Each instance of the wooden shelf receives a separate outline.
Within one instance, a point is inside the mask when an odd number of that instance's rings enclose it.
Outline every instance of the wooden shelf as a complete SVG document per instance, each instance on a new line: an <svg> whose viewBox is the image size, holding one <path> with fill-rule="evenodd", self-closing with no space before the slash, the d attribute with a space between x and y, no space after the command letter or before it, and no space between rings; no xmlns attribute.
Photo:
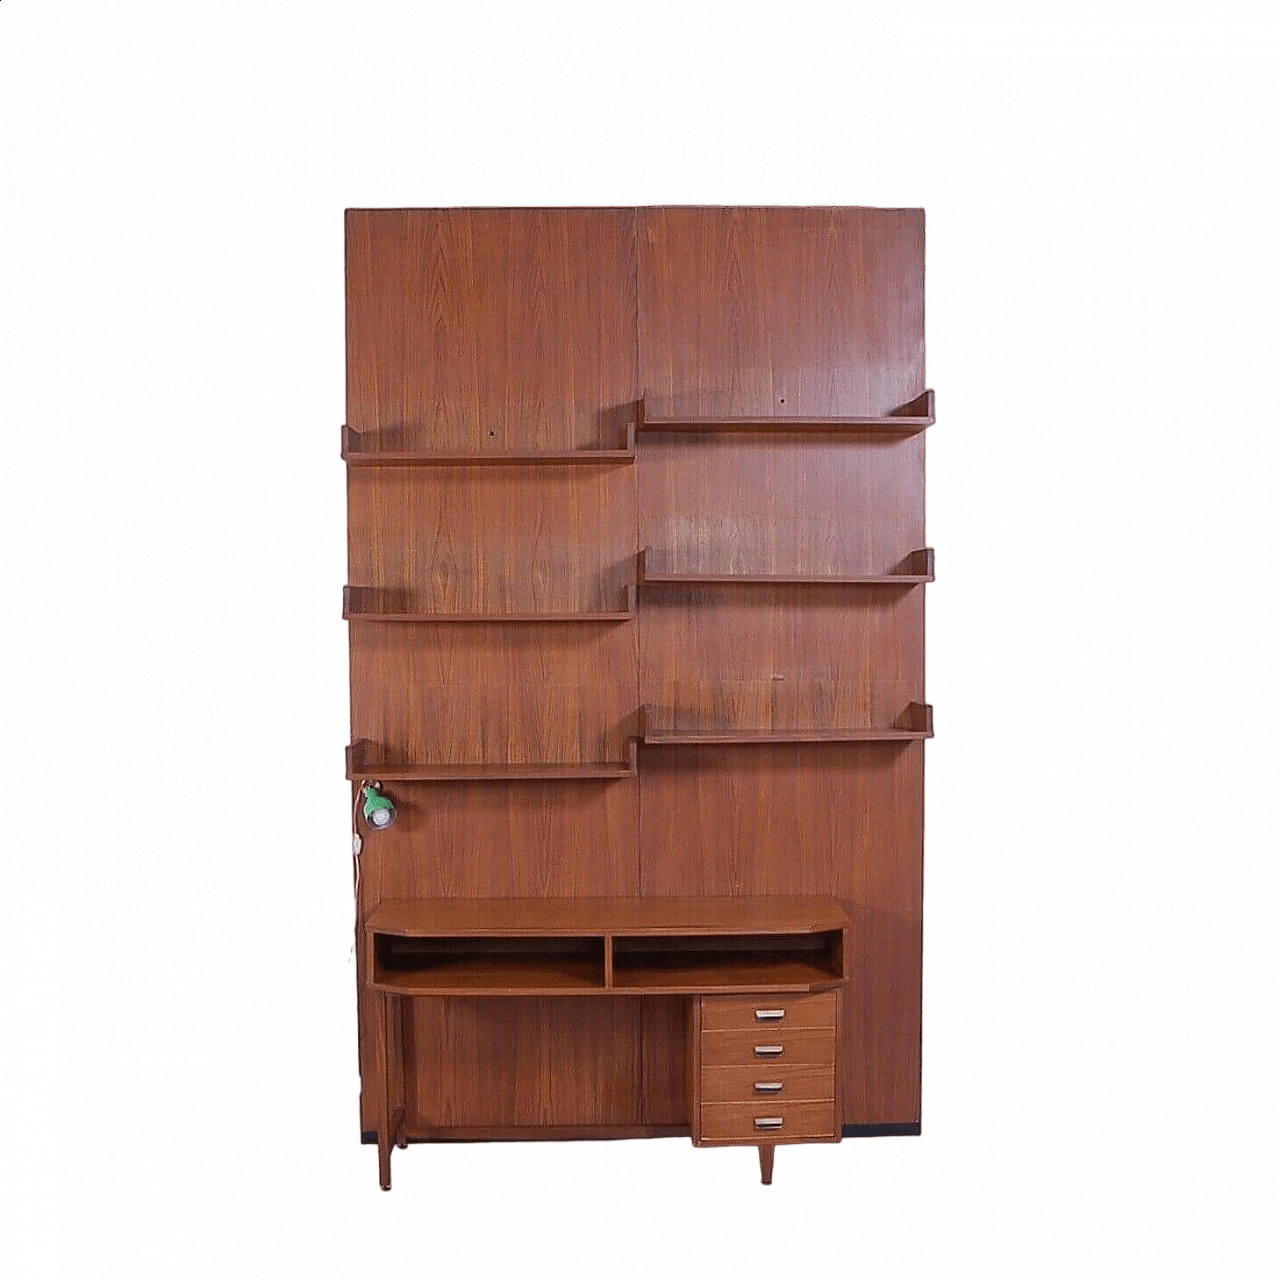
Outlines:
<svg viewBox="0 0 1280 1280"><path fill-rule="evenodd" d="M756 993L784 993L817 991L836 987L843 981L840 975L810 954L752 954L732 952L721 955L695 952L671 952L643 964L619 965L615 955L612 986L617 989L646 994L686 994L747 992Z"/></svg>
<svg viewBox="0 0 1280 1280"><path fill-rule="evenodd" d="M380 755L367 740L360 740L347 748L346 776L350 780L374 779L385 782L407 781L434 782L476 781L484 782L555 781L582 779L614 780L634 776L636 772L636 752L634 739L629 745L629 760L624 762L508 763L479 763L433 764L371 760L370 756Z"/></svg>
<svg viewBox="0 0 1280 1280"><path fill-rule="evenodd" d="M487 613L446 613L415 609L409 593L368 587L344 586L342 617L347 620L392 623L600 623L628 621L636 615L636 586L626 586L624 606L620 610Z"/></svg>
<svg viewBox="0 0 1280 1280"><path fill-rule="evenodd" d="M384 899L370 912L365 928L374 932L413 937L492 936L497 937L717 935L754 934L802 935L846 928L848 919L835 899L824 895L780 895L776 896L705 897L489 898Z"/></svg>
<svg viewBox="0 0 1280 1280"><path fill-rule="evenodd" d="M882 586L911 586L935 581L935 553L931 547L912 552L893 572L885 574L831 575L745 573L741 572L706 573L677 573L655 570L650 566L652 548L646 547L640 555L638 573L640 585L682 584L687 585L712 584L769 585L805 584L820 585Z"/></svg>
<svg viewBox="0 0 1280 1280"><path fill-rule="evenodd" d="M384 450L374 447L376 440L374 433L361 433L342 426L342 458L351 466L417 466L462 467L599 465L625 465L635 461L634 425L628 428L626 448L620 449L541 451L506 453L436 453Z"/></svg>
<svg viewBox="0 0 1280 1280"><path fill-rule="evenodd" d="M844 980L848 919L833 898L813 897L671 899L657 898L389 900L376 906L365 923L368 969L374 989L405 995L645 995L738 992L804 992L834 988Z"/></svg>
<svg viewBox="0 0 1280 1280"><path fill-rule="evenodd" d="M735 729L679 729L660 727L657 723L657 707L646 703L641 712L642 742L648 745L696 745L885 742L917 741L933 737L932 706L912 702L893 727L872 727L747 730Z"/></svg>
<svg viewBox="0 0 1280 1280"><path fill-rule="evenodd" d="M928 390L885 416L805 417L765 416L653 416L645 411L645 401L641 400L637 431L692 432L768 431L773 432L841 432L895 436L908 436L917 434L935 423L934 391Z"/></svg>

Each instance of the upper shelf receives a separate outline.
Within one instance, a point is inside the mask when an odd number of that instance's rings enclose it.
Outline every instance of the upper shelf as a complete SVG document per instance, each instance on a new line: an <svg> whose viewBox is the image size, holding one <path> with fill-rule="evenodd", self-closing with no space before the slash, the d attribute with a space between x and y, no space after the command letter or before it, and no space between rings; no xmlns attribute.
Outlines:
<svg viewBox="0 0 1280 1280"><path fill-rule="evenodd" d="M873 727L744 730L740 729L681 729L661 727L657 724L657 707L647 703L641 710L641 742L650 745L694 745L832 743L919 741L933 737L933 716L930 704L910 703L893 727Z"/></svg>
<svg viewBox="0 0 1280 1280"><path fill-rule="evenodd" d="M356 432L343 425L342 432L342 457L350 466L439 466L443 467L514 466L613 465L633 463L635 459L635 427L630 425L627 430L627 446L622 449L581 450L504 453L441 453L398 451L383 451L369 447L373 434Z"/></svg>
<svg viewBox="0 0 1280 1280"><path fill-rule="evenodd" d="M906 586L934 582L935 554L931 547L912 552L893 572L885 574L824 575L810 574L771 574L750 572L676 573L654 570L650 564L652 548L645 547L640 557L638 575L640 585L663 584L756 584L770 585L803 584L873 586Z"/></svg>
<svg viewBox="0 0 1280 1280"><path fill-rule="evenodd" d="M909 436L917 434L935 423L935 398L931 389L882 417L855 416L816 417L776 416L658 416L647 413L644 400L639 401L638 431L691 432L737 431L808 432L842 432L894 436Z"/></svg>
<svg viewBox="0 0 1280 1280"><path fill-rule="evenodd" d="M610 897L559 899L536 898L480 899L454 898L382 900L365 922L368 931L412 937L453 936L612 936L802 934L842 929L848 922L838 903L826 896L668 898Z"/></svg>
<svg viewBox="0 0 1280 1280"><path fill-rule="evenodd" d="M446 613L416 608L408 593L375 588L348 585L344 587L342 617L347 620L404 623L600 623L626 621L634 618L636 611L636 586L626 585L623 607L617 610L536 612L532 611Z"/></svg>
<svg viewBox="0 0 1280 1280"><path fill-rule="evenodd" d="M496 782L527 781L559 781L581 779L614 780L634 776L636 772L636 747L634 739L628 745L629 760L622 762L580 762L548 763L541 762L428 764L424 763L375 761L370 759L372 744L362 738L346 748L346 775L349 780L444 782L465 781Z"/></svg>

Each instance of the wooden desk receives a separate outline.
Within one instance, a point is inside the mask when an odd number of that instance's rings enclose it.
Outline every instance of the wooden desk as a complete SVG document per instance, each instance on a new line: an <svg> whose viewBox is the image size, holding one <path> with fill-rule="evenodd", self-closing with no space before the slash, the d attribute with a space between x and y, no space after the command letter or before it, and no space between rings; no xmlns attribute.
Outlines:
<svg viewBox="0 0 1280 1280"><path fill-rule="evenodd" d="M375 1012L374 1052L385 1079L377 1131L381 1186L390 1189L390 1149L423 1136L405 1097L405 1001L416 998L689 996L690 1034L684 1050L691 1069L690 1130L697 1144L751 1143L762 1147L762 1174L769 1180L775 1142L839 1140L835 1103L836 991L847 977L848 920L834 899L817 895L755 898L645 899L406 899L381 901L366 919L364 968ZM764 1074L754 1087L732 1069L754 1065ZM817 992L831 993L813 1001L775 998ZM713 1096L704 1102L701 1081L714 1082ZM807 1067L801 1077L789 1076L796 1064ZM800 1086L799 1101L781 1095Z"/></svg>

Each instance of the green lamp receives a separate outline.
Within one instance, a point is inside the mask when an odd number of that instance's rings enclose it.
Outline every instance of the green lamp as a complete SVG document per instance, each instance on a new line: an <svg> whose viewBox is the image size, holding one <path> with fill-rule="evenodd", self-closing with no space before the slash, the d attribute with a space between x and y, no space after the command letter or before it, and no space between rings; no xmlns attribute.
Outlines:
<svg viewBox="0 0 1280 1280"><path fill-rule="evenodd" d="M364 796L363 815L366 823L371 829L378 830L384 829L392 825L396 818L396 810L392 801L382 792L378 783L366 783L363 787Z"/></svg>

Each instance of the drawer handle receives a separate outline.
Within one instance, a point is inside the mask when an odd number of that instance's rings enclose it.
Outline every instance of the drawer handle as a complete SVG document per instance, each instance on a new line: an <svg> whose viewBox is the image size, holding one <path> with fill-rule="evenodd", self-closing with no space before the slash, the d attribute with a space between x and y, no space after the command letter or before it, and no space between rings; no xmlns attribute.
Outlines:
<svg viewBox="0 0 1280 1280"><path fill-rule="evenodd" d="M754 1120L754 1126L756 1130L778 1130L783 1128L784 1122L783 1117L756 1117Z"/></svg>
<svg viewBox="0 0 1280 1280"><path fill-rule="evenodd" d="M784 1087L783 1082L757 1081L752 1085L755 1092L763 1094L778 1094L782 1092Z"/></svg>
<svg viewBox="0 0 1280 1280"><path fill-rule="evenodd" d="M754 1055L759 1058L772 1058L781 1057L783 1053L783 1046L779 1044L777 1045L754 1045Z"/></svg>
<svg viewBox="0 0 1280 1280"><path fill-rule="evenodd" d="M754 1014L756 1021L781 1021L785 1016L785 1009L755 1009Z"/></svg>

